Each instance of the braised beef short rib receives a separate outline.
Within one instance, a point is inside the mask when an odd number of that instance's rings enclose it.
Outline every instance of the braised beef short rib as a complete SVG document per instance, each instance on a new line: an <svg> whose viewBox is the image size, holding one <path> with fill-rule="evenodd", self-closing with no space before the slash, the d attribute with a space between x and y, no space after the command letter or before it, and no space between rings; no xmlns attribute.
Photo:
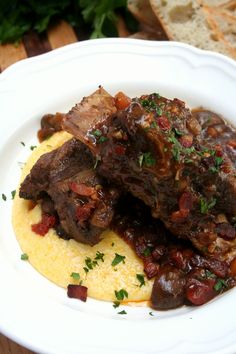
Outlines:
<svg viewBox="0 0 236 354"><path fill-rule="evenodd" d="M107 93L97 92L86 99L67 115L64 124L64 128L86 144L99 161L97 167L98 173L145 202L152 209L152 215L156 218L160 218L171 232L178 237L188 239L204 254L224 260L232 260L236 254L236 234L234 226L236 211L236 172L232 161L223 146L213 140L208 142L201 135L201 126L195 117L182 101L177 99L171 100L154 93L133 99L130 105L125 109L105 116L97 115L95 120L89 113L90 110L94 111L93 100L98 107L99 96L103 106L107 100L112 107L112 99L108 100ZM84 116L91 117L87 123L82 120Z"/></svg>
<svg viewBox="0 0 236 354"><path fill-rule="evenodd" d="M73 138L57 149L43 155L39 159L33 167L30 173L22 183L20 189L20 197L23 198L36 201L41 201L43 211L50 214L55 212L58 216L59 224L57 228L62 234L81 242L93 245L99 242L102 231L108 228L112 219L114 211L114 206L118 198L119 194L116 188L110 186L104 179L95 174L94 165L96 162L89 150L84 144Z"/></svg>

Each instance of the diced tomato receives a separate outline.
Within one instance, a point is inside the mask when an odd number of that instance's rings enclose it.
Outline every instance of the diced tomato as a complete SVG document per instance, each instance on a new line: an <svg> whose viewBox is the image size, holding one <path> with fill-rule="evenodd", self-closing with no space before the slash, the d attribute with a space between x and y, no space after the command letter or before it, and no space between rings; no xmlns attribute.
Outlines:
<svg viewBox="0 0 236 354"><path fill-rule="evenodd" d="M55 216L50 215L46 214L43 214L42 217L41 221L39 223L31 225L31 227L32 231L41 236L45 236L49 230L51 228L55 225L56 221L56 220Z"/></svg>
<svg viewBox="0 0 236 354"><path fill-rule="evenodd" d="M67 288L67 293L68 297L73 298L75 298L80 300L84 302L86 302L87 298L87 292L88 288L84 286L80 285L69 284Z"/></svg>
<svg viewBox="0 0 236 354"><path fill-rule="evenodd" d="M75 182L71 182L69 185L70 188L73 192L78 194L82 196L91 196L95 191L96 190L92 187L89 187L84 184L83 183L79 184Z"/></svg>
<svg viewBox="0 0 236 354"><path fill-rule="evenodd" d="M116 145L115 148L115 153L118 155L124 155L126 151L126 147L121 145Z"/></svg>
<svg viewBox="0 0 236 354"><path fill-rule="evenodd" d="M181 137L180 136L180 141L181 145L185 147L186 148L188 148L192 146L193 140L193 136L191 135L185 135Z"/></svg>
<svg viewBox="0 0 236 354"><path fill-rule="evenodd" d="M126 108L130 105L131 101L131 99L122 92L118 92L115 96L115 105L118 110L122 110Z"/></svg>
<svg viewBox="0 0 236 354"><path fill-rule="evenodd" d="M171 126L171 125L167 117L165 116L160 116L157 121L159 127L163 130L169 130Z"/></svg>

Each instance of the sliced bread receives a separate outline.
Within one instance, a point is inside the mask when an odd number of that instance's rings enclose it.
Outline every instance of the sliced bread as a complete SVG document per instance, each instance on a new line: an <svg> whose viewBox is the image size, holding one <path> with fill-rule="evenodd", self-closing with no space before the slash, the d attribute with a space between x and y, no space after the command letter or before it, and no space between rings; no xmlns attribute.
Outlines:
<svg viewBox="0 0 236 354"><path fill-rule="evenodd" d="M227 55L236 58L236 19L234 14L236 1L210 0L203 1L199 0L195 1L191 0L173 0L169 1L165 0L150 0L151 6L154 12L161 22L170 39L188 43L200 48L219 52Z"/></svg>

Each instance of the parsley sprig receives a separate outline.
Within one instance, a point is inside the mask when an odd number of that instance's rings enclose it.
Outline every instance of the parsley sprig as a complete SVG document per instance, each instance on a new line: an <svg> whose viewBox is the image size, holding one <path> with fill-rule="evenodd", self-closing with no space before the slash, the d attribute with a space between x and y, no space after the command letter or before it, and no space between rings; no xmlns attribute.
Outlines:
<svg viewBox="0 0 236 354"><path fill-rule="evenodd" d="M123 288L118 291L116 290L114 291L115 293L116 298L118 301L122 301L125 299L123 298L128 298L128 292L124 289Z"/></svg>
<svg viewBox="0 0 236 354"><path fill-rule="evenodd" d="M206 199L202 197L201 199L200 197L200 210L201 214L207 214L210 210L211 209L216 205L216 200L217 202L216 198L212 198L211 200L206 200Z"/></svg>
<svg viewBox="0 0 236 354"><path fill-rule="evenodd" d="M116 253L115 252L115 256L111 264L113 267L117 265L122 262L125 263L125 258L127 257L118 254Z"/></svg>
<svg viewBox="0 0 236 354"><path fill-rule="evenodd" d="M61 1L55 0L46 1L16 0L9 0L7 1L2 1L0 7L0 43L15 42L19 41L28 30L33 30L39 33L45 32L50 25L57 20L62 19L67 21L79 30L87 26L91 34L91 38L113 37L117 36L117 31L116 27L117 19L116 11L121 9L128 18L127 23L132 25L134 31L137 24L131 15L127 10L127 0L114 1L100 0L82 0L78 1L66 0Z"/></svg>

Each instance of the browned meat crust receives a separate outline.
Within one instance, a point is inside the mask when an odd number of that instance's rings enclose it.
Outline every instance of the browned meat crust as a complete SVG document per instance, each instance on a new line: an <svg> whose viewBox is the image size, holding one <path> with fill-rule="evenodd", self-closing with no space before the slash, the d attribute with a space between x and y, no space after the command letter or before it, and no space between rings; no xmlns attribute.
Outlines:
<svg viewBox="0 0 236 354"><path fill-rule="evenodd" d="M42 208L44 212L51 214L53 211L51 200L59 218L60 226L60 233L64 234L81 242L93 245L99 242L101 232L108 227L112 219L114 211L114 207L119 195L117 189L109 186L102 177L97 176L93 168L95 162L88 148L76 139L71 139L61 147L40 157L22 184L20 190L20 197L27 199L36 200L42 199Z"/></svg>

